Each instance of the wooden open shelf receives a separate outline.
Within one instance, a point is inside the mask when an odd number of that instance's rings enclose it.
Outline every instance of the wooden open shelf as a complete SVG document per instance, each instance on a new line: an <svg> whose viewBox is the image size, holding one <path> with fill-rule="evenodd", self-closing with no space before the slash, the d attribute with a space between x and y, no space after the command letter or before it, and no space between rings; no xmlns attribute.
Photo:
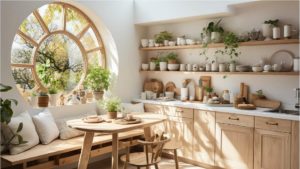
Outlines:
<svg viewBox="0 0 300 169"><path fill-rule="evenodd" d="M279 40L261 41L254 41L242 42L238 44L241 46L257 46L270 45L274 45L293 44L299 44L299 39L283 39ZM174 46L170 46L154 47L140 48L140 50L145 51L164 50L173 50L184 49L188 49L203 48L203 45L201 44L197 45L192 45ZM208 48L215 48L224 47L224 44L222 43L210 43L212 44L208 44Z"/></svg>
<svg viewBox="0 0 300 169"><path fill-rule="evenodd" d="M268 75L291 76L299 76L299 72L202 72L184 71L146 71L140 70L141 73L173 73L190 74L194 74L211 75Z"/></svg>

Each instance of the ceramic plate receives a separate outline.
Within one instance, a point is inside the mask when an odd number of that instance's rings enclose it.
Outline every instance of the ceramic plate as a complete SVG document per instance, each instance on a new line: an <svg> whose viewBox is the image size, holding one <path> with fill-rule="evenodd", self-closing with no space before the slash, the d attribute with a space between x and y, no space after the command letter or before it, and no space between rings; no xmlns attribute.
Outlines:
<svg viewBox="0 0 300 169"><path fill-rule="evenodd" d="M294 56L292 52L285 50L280 50L276 52L272 55L270 61L272 66L273 65L275 64L282 65L282 67L281 71L286 71L284 72L292 71L293 66L293 62Z"/></svg>

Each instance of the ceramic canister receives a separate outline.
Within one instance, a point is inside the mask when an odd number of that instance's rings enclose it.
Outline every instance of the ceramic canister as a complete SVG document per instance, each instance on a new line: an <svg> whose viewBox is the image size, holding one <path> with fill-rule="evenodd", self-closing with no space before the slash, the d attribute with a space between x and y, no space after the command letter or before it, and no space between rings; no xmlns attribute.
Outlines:
<svg viewBox="0 0 300 169"><path fill-rule="evenodd" d="M273 39L280 39L280 28L278 27L274 27L273 30Z"/></svg>
<svg viewBox="0 0 300 169"><path fill-rule="evenodd" d="M181 88L181 100L184 101L188 99L188 88Z"/></svg>
<svg viewBox="0 0 300 169"><path fill-rule="evenodd" d="M180 64L180 71L185 71L186 69L186 65L184 64Z"/></svg>
<svg viewBox="0 0 300 169"><path fill-rule="evenodd" d="M291 25L290 24L286 24L285 26L284 24L284 38L291 38Z"/></svg>
<svg viewBox="0 0 300 169"><path fill-rule="evenodd" d="M296 72L300 71L300 69L299 65L300 63L299 64L300 59L300 58L294 58L293 70Z"/></svg>

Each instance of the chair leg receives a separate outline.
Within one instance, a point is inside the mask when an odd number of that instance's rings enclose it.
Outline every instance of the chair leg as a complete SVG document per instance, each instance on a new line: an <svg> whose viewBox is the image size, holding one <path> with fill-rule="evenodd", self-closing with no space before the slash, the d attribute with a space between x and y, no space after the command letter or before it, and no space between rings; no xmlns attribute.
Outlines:
<svg viewBox="0 0 300 169"><path fill-rule="evenodd" d="M127 169L127 162L124 162L124 164L123 169Z"/></svg>
<svg viewBox="0 0 300 169"><path fill-rule="evenodd" d="M158 164L155 164L155 169L159 169Z"/></svg>
<svg viewBox="0 0 300 169"><path fill-rule="evenodd" d="M139 165L138 167L137 165L137 169L140 169Z"/></svg>
<svg viewBox="0 0 300 169"><path fill-rule="evenodd" d="M175 167L177 169L179 169L178 159L177 154L177 149L174 149L174 153Z"/></svg>

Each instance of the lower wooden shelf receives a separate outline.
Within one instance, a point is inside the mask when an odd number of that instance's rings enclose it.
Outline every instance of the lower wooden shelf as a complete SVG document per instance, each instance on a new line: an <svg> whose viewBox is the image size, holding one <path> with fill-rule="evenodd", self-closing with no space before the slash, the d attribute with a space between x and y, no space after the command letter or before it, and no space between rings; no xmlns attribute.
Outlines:
<svg viewBox="0 0 300 169"><path fill-rule="evenodd" d="M269 75L292 76L298 76L300 75L299 72L203 72L185 71L144 71L142 70L139 72L144 73L173 73L190 74L199 74L216 75Z"/></svg>

